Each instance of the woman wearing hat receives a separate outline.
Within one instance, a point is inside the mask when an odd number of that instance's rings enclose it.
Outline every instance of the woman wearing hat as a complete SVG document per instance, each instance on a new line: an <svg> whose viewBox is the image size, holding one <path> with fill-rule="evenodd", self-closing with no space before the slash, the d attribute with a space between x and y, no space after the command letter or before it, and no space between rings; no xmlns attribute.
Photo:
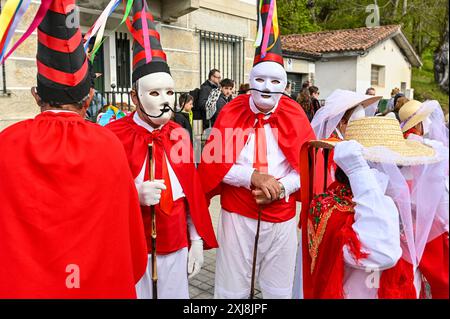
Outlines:
<svg viewBox="0 0 450 319"><path fill-rule="evenodd" d="M412 138L417 138L417 136L421 136L438 141L448 147L449 143L449 131L445 124L445 117L439 102L435 100L429 100L422 103L416 100L412 100L403 105L399 112L399 116L402 130L405 138L409 138L413 134Z"/></svg>
<svg viewBox="0 0 450 319"><path fill-rule="evenodd" d="M302 243L309 243L299 250L294 294L300 297L311 298L417 298L422 288L422 275L431 280L435 277L427 269L423 270L420 262L427 243L445 234L448 228L441 216L448 215L448 210L441 204L445 201L443 171L445 154L420 142L403 139L399 125L395 119L380 117L358 119L350 123L346 131L346 141L318 141L310 143L311 147L334 149L334 160L339 168L335 175L337 179L324 193L314 197L307 192L312 188L304 187L302 193ZM435 252L434 266L439 275L446 272L448 284L448 252L441 246ZM308 169L301 171L302 185L310 185ZM408 183L404 176L404 169L411 168L412 179ZM444 297L443 289L434 292L431 284L433 297ZM308 155L308 149L304 148L302 155ZM430 178L435 182L430 184Z"/></svg>
<svg viewBox="0 0 450 319"><path fill-rule="evenodd" d="M383 97L379 96L377 97L358 94L352 91L337 89L327 98L323 107L319 109L312 120L311 125L318 139L326 139L332 136L343 139L345 134L345 128L350 121L362 117L374 115L376 109L379 101Z"/></svg>

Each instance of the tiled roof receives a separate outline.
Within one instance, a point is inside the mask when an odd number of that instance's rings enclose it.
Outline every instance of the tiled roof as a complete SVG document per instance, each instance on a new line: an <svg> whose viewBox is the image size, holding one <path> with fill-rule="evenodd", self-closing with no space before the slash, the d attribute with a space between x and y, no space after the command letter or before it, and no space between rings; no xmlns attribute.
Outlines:
<svg viewBox="0 0 450 319"><path fill-rule="evenodd" d="M334 53L350 51L365 51L381 41L389 37L401 29L400 25L389 25L377 27L337 30L309 33L303 34L282 36L282 46L284 51L289 52L318 56L324 53Z"/></svg>

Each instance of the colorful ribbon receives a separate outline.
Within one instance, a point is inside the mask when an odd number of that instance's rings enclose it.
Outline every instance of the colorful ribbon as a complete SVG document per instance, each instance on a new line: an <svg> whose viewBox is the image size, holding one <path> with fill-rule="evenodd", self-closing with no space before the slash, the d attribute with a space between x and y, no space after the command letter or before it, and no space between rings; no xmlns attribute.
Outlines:
<svg viewBox="0 0 450 319"><path fill-rule="evenodd" d="M0 16L0 40L1 42L4 37L6 33L8 28L11 24L11 21L13 21L22 1L20 0L10 0L8 1L7 1L4 7Z"/></svg>
<svg viewBox="0 0 450 319"><path fill-rule="evenodd" d="M148 24L146 12L146 8L145 1L147 0L142 0L143 2L143 6L141 14L142 27L143 33L144 47L146 59L146 63L148 64L152 61L152 57L151 46L149 36Z"/></svg>
<svg viewBox="0 0 450 319"><path fill-rule="evenodd" d="M18 25L29 6L31 0L22 0L21 3L16 12L14 20L7 34L8 35L5 35L0 47L0 61L2 61L2 59L12 38L14 35Z"/></svg>
<svg viewBox="0 0 450 319"><path fill-rule="evenodd" d="M270 4L269 12L266 21L261 49L261 57L264 59L267 53L268 45L270 37L273 21L274 8L275 0L272 0Z"/></svg>
<svg viewBox="0 0 450 319"><path fill-rule="evenodd" d="M34 19L27 30L22 36L9 51L4 57L2 61L0 61L0 64L4 62L32 33L37 28L44 18L53 0L41 0L41 4L36 14ZM12 1L17 1L15 0L9 0Z"/></svg>
<svg viewBox="0 0 450 319"><path fill-rule="evenodd" d="M259 2L258 15L258 31L254 46L257 47L258 47L261 45L263 37L263 29L262 12L261 14L263 4L263 0L260 0Z"/></svg>
<svg viewBox="0 0 450 319"><path fill-rule="evenodd" d="M117 5L113 0L109 3L115 6L113 9L108 5L102 13L103 17L99 17L97 20L85 36L84 38L85 42L84 46L86 51L87 51L91 38L98 32L94 46L92 50L90 60L94 61L96 54L106 39L102 37L103 35L107 20L117 7L120 2L120 0L117 1ZM134 0L127 0L126 4L124 7L124 15L120 23L112 32L116 32L125 21L127 21L129 15L131 11Z"/></svg>

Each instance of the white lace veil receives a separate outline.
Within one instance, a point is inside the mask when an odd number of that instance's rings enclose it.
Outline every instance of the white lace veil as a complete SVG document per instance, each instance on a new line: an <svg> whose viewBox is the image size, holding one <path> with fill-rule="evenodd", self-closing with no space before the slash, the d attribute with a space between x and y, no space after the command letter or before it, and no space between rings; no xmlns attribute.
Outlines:
<svg viewBox="0 0 450 319"><path fill-rule="evenodd" d="M316 139L324 139L329 138L338 125L347 110L348 110L368 101L376 100L365 108L366 116L374 116L380 97L375 97L361 94L351 91L338 89L332 92L332 94L327 98L323 107L319 109L312 120L311 125L316 135Z"/></svg>

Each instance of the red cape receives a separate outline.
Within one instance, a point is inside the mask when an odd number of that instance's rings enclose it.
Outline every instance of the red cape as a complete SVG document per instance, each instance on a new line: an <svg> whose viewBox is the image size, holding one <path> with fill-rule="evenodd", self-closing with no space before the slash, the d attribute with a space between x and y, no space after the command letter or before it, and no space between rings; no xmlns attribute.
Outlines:
<svg viewBox="0 0 450 319"><path fill-rule="evenodd" d="M182 187L188 203L190 215L198 233L202 238L204 242L204 248L209 249L218 247L208 208L198 175L193 160L193 151L188 133L174 122L170 121L161 129L162 142L166 153L172 167ZM133 177L136 178L139 174L147 155L149 141L151 141L150 133L144 128L139 126L133 121L134 112L131 115L107 125L106 127L113 131L123 144L126 152ZM174 163L169 155L174 147L181 149L189 149L189 161L186 163ZM176 128L180 134L177 139L170 139L170 133Z"/></svg>
<svg viewBox="0 0 450 319"><path fill-rule="evenodd" d="M225 106L221 111L213 127L221 132L221 141L217 142L213 134L209 137L202 156L202 162L199 167L199 171L203 185L209 199L221 193L221 184L223 179L236 161L243 148L248 138L249 129L253 128L255 123L255 115L250 108L250 95L240 95ZM288 98L283 96L280 100L278 107L272 115L269 122L272 128L278 130L278 143L281 150L292 167L300 174L300 152L301 146L306 142L316 138L307 117L299 104ZM206 150L211 143L219 143L224 151L219 154L218 158L219 159L209 164ZM244 143L233 143L227 138L226 129L242 129L242 133L235 136ZM300 200L299 191L295 196Z"/></svg>
<svg viewBox="0 0 450 319"><path fill-rule="evenodd" d="M116 137L106 129L85 121L76 113L57 113L45 112L33 119L18 123L0 133L0 214L0 258L3 262L0 268L0 298L135 298L135 284L143 275L147 262L146 246L138 199L132 177L127 166L126 156L122 146ZM69 289L66 285L76 273L71 265L75 265L79 268L80 287Z"/></svg>

